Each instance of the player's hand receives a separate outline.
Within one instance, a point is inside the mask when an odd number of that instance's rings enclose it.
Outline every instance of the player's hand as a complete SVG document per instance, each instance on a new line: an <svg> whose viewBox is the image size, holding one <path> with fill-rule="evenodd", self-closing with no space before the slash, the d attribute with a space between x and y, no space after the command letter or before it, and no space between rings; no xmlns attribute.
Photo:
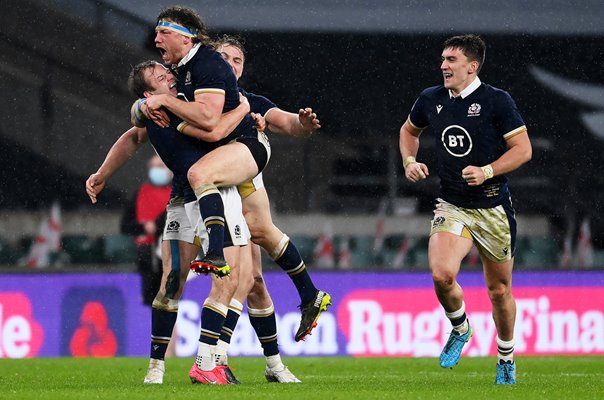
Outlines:
<svg viewBox="0 0 604 400"><path fill-rule="evenodd" d="M466 166L462 171L462 177L466 182L470 186L478 186L485 182L485 176L482 168L474 166Z"/></svg>
<svg viewBox="0 0 604 400"><path fill-rule="evenodd" d="M248 113L251 109L251 107L248 100L244 95L240 93L239 96L240 102L240 106L242 105L246 107Z"/></svg>
<svg viewBox="0 0 604 400"><path fill-rule="evenodd" d="M254 120L255 124L254 126L258 131L263 132L266 128L267 124L265 119L262 115L255 113L251 112L250 115Z"/></svg>
<svg viewBox="0 0 604 400"><path fill-rule="evenodd" d="M313 133L316 130L321 128L320 122L316 114L311 110L313 109L308 107L303 109L300 109L298 115L300 123L305 131L309 134Z"/></svg>
<svg viewBox="0 0 604 400"><path fill-rule="evenodd" d="M141 110L145 115L148 118L161 127L164 128L168 127L170 123L170 120L167 113L163 107L163 95L159 94L158 95L154 95L148 98L146 102L141 106Z"/></svg>
<svg viewBox="0 0 604 400"><path fill-rule="evenodd" d="M429 171L427 166L423 163L415 162L411 162L405 170L405 177L410 181L414 183L427 178L429 175Z"/></svg>
<svg viewBox="0 0 604 400"><path fill-rule="evenodd" d="M104 188L106 183L104 177L98 173L94 173L88 178L85 185L86 189L86 192L91 200L94 205L97 201L97 196Z"/></svg>

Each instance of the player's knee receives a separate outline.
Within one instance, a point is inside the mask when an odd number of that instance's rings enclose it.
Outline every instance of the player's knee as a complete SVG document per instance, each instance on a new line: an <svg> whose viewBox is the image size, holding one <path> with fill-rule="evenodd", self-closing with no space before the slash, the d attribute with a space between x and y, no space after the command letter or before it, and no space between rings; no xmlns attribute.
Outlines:
<svg viewBox="0 0 604 400"><path fill-rule="evenodd" d="M492 303L503 302L507 297L511 295L511 290L504 284L499 284L497 285L493 285L488 288L489 297Z"/></svg>
<svg viewBox="0 0 604 400"><path fill-rule="evenodd" d="M271 226L263 223L262 219L255 219L252 225L248 225L249 229L250 229L251 239L253 243L258 245L263 248L266 248L267 244L267 238L268 238Z"/></svg>
<svg viewBox="0 0 604 400"><path fill-rule="evenodd" d="M192 188L196 188L208 184L214 184L217 178L211 171L207 169L197 168L196 166L192 166L187 173L187 179Z"/></svg>
<svg viewBox="0 0 604 400"><path fill-rule="evenodd" d="M447 289L453 287L455 283L455 278L456 280L455 274L451 273L452 272L437 270L432 270L432 277L434 284L438 287L443 289Z"/></svg>

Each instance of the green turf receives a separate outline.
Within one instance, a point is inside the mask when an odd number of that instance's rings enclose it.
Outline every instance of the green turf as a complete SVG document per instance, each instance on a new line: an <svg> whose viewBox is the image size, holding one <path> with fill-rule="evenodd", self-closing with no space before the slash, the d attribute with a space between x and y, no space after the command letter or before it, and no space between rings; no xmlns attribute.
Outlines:
<svg viewBox="0 0 604 400"><path fill-rule="evenodd" d="M0 359L0 398L17 399L200 399L207 400L230 399L326 399L516 399L604 399L604 357L523 357L518 360L518 384L514 386L494 386L495 358L464 358L460 364L452 370L440 369L437 359L414 358L289 358L284 361L304 383L286 385L266 382L263 377L264 360L259 358L239 358L230 360L241 385L217 386L192 385L186 375L193 359L168 359L164 385L142 385L148 360L139 358L94 359L53 358L14 360Z"/></svg>

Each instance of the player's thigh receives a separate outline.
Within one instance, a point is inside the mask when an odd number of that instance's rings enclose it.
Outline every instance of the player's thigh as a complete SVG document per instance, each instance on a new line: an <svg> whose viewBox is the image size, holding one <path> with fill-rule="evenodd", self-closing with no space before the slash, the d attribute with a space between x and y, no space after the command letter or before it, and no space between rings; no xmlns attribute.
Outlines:
<svg viewBox="0 0 604 400"><path fill-rule="evenodd" d="M259 229L265 229L273 224L270 209L270 202L265 188L260 188L255 191L246 197L242 199L244 216L249 227L252 232Z"/></svg>
<svg viewBox="0 0 604 400"><path fill-rule="evenodd" d="M270 206L266 190L260 189L243 200L244 210L244 215L254 242L270 251L277 245L283 236L283 233L274 225L270 211Z"/></svg>
<svg viewBox="0 0 604 400"><path fill-rule="evenodd" d="M483 255L481 255L486 286L490 292L510 291L512 283L512 275L514 259L513 258L502 262L494 261Z"/></svg>
<svg viewBox="0 0 604 400"><path fill-rule="evenodd" d="M470 252L473 244L472 240L456 234L448 232L435 232L430 237L428 247L428 257L430 269L434 276L456 276L460 270L461 262L466 255Z"/></svg>
<svg viewBox="0 0 604 400"><path fill-rule="evenodd" d="M259 172L258 167L248 147L241 143L235 142L221 146L207 154L195 163L189 170L188 176L191 186L196 187L202 184L207 184L211 183L217 186L224 186L237 185L254 177Z"/></svg>

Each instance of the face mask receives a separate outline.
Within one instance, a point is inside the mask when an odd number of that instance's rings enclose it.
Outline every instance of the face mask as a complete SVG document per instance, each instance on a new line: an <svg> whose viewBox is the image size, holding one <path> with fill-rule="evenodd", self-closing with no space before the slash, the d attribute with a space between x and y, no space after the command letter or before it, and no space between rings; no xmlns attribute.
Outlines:
<svg viewBox="0 0 604 400"><path fill-rule="evenodd" d="M167 168L157 167L151 167L148 172L148 176L151 183L156 186L163 186L168 185L171 181L172 177L170 172Z"/></svg>

